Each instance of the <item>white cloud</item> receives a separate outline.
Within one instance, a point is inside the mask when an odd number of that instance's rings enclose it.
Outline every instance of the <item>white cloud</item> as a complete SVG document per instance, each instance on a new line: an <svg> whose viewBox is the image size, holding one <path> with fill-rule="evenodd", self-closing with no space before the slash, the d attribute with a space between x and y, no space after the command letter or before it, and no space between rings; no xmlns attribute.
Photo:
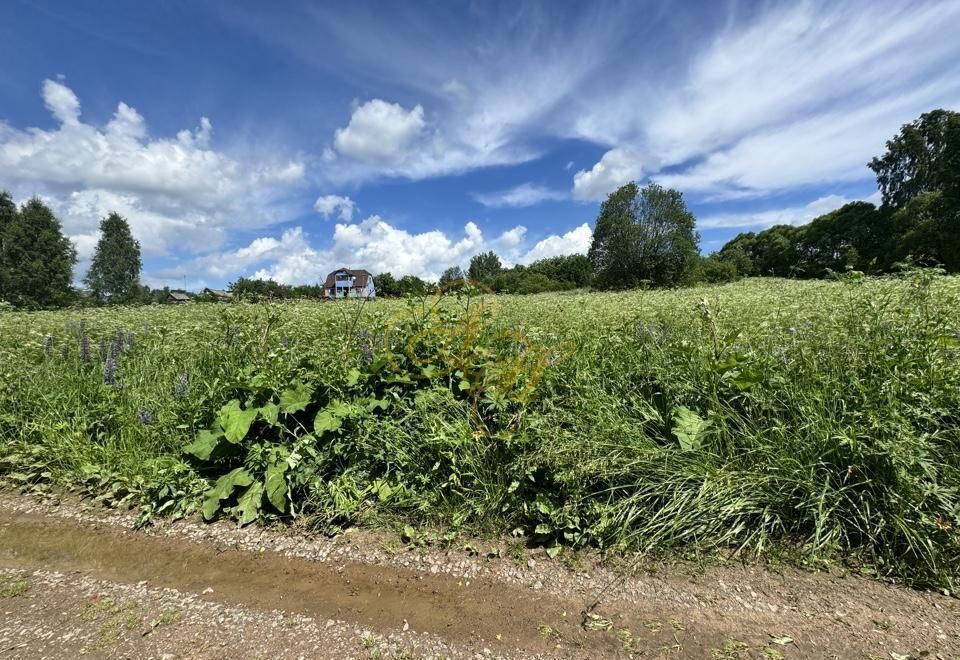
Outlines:
<svg viewBox="0 0 960 660"><path fill-rule="evenodd" d="M354 201L349 197L330 194L318 198L314 205L315 210L328 219L332 214L336 213L339 219L349 223L352 219L355 208Z"/></svg>
<svg viewBox="0 0 960 660"><path fill-rule="evenodd" d="M594 201L603 200L607 195L626 183L639 179L643 173L642 165L638 155L630 151L618 148L607 151L591 170L580 170L574 176L573 194L576 199Z"/></svg>
<svg viewBox="0 0 960 660"><path fill-rule="evenodd" d="M396 227L381 217L373 215L357 223L337 223L328 245L315 246L301 227L286 230L280 238L267 236L258 238L245 247L231 251L209 254L196 259L192 268L217 279L242 275L293 284L320 282L333 269L344 266L367 269L374 273L389 272L398 277L408 274L435 281L445 269L453 265L467 267L471 256L493 249L507 265L563 254L584 253L589 248L590 230L586 223L561 236L547 237L528 249L525 226L515 226L488 240L474 222L466 223L460 236L450 236L438 230L415 233Z"/></svg>
<svg viewBox="0 0 960 660"><path fill-rule="evenodd" d="M744 228L751 228L762 229L781 224L796 225L805 224L817 217L835 210L848 203L852 200L840 195L828 195L817 199L807 204L802 206L752 212L728 213L711 215L697 220L697 229ZM875 201L872 197L869 201Z"/></svg>
<svg viewBox="0 0 960 660"><path fill-rule="evenodd" d="M424 119L424 108L419 104L409 110L396 103L389 103L380 99L374 99L359 106L355 109L347 126L336 130L334 137L334 145L339 152L362 163L377 165L392 165L402 160L408 155L408 151L423 133L426 123Z"/></svg>
<svg viewBox="0 0 960 660"><path fill-rule="evenodd" d="M565 192L530 183L524 183L508 189L486 193L477 193L472 196L482 205L493 208L519 208L533 206L544 201L556 201L568 199L569 195Z"/></svg>
<svg viewBox="0 0 960 660"><path fill-rule="evenodd" d="M49 79L44 81L42 89L42 94L46 108L62 123L73 125L79 123L80 107L79 100L72 90L61 83Z"/></svg>
<svg viewBox="0 0 960 660"><path fill-rule="evenodd" d="M80 102L72 90L62 83L46 79L43 85L43 101L60 125L50 130L35 128L19 130L0 121L0 188L8 188L25 196L39 194L59 213L65 232L73 238L82 257L88 256L101 219L113 210L127 218L146 255L161 255L175 251L200 252L220 244L233 226L266 226L283 218L283 192L303 179L306 167L300 161L275 157L265 153L250 154L249 160L239 160L210 147L213 127L205 116L194 130L180 130L174 138L150 137L144 118L137 110L122 102L103 129L80 120Z"/></svg>
<svg viewBox="0 0 960 660"><path fill-rule="evenodd" d="M553 235L540 241L519 260L520 263L530 263L538 260L552 257L576 254L587 254L592 241L592 231L589 224L585 223L560 236Z"/></svg>

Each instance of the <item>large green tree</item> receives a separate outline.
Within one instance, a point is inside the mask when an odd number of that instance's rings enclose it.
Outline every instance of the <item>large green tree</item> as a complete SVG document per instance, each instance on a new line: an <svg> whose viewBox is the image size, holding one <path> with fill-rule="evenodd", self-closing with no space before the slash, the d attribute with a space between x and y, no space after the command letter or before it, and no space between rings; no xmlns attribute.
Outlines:
<svg viewBox="0 0 960 660"><path fill-rule="evenodd" d="M898 134L886 143L887 150L885 154L872 160L868 165L876 174L884 205L899 208L920 194L945 190L955 186L960 178L960 171L949 162L960 149L960 113L939 109L922 114L917 120L903 126Z"/></svg>
<svg viewBox="0 0 960 660"><path fill-rule="evenodd" d="M695 275L699 262L699 235L695 229L695 217L687 208L679 191L668 189L653 183L641 189L632 182L612 193L602 205L597 221L589 256L595 275L594 285L603 288L624 288L647 284L658 286L670 286L689 282Z"/></svg>
<svg viewBox="0 0 960 660"><path fill-rule="evenodd" d="M438 285L442 287L450 284L459 280L464 280L467 276L459 266L452 266L444 270L439 279Z"/></svg>
<svg viewBox="0 0 960 660"><path fill-rule="evenodd" d="M486 282L491 280L502 271L502 264L499 258L493 251L488 251L474 256L471 260L468 273L471 280L482 282Z"/></svg>
<svg viewBox="0 0 960 660"><path fill-rule="evenodd" d="M3 242L3 262L5 273L4 294L9 302L18 307L26 309L51 308L67 304L73 299L72 280L73 267L76 262L76 252L70 240L63 234L60 223L52 211L40 199L35 197L24 204L11 220L7 221Z"/></svg>
<svg viewBox="0 0 960 660"><path fill-rule="evenodd" d="M142 267L140 244L133 238L127 220L116 213L111 213L100 222L100 238L96 247L91 265L84 281L99 302L126 303L137 299L140 293L140 285L139 280Z"/></svg>
<svg viewBox="0 0 960 660"><path fill-rule="evenodd" d="M0 301L6 300L8 296L7 291L9 275L5 248L6 236L17 215L17 208L9 193L5 191L0 191Z"/></svg>

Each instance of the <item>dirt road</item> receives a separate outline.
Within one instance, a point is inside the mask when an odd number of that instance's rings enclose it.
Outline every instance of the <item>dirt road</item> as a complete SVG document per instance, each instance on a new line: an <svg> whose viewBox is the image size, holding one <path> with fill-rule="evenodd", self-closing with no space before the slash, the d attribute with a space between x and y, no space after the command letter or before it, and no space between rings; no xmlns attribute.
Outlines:
<svg viewBox="0 0 960 660"><path fill-rule="evenodd" d="M52 506L9 493L0 496L0 657L262 658L499 657L879 658L960 657L960 600L934 593L923 593L845 575L735 566L710 567L676 566L624 580L588 618L581 612L614 574L587 558L572 568L538 555L456 548L444 551L401 546L388 537L359 532L332 539L304 535L293 530L238 529L226 524L204 525L193 520L162 524L144 533L130 530L130 516L72 502Z"/></svg>

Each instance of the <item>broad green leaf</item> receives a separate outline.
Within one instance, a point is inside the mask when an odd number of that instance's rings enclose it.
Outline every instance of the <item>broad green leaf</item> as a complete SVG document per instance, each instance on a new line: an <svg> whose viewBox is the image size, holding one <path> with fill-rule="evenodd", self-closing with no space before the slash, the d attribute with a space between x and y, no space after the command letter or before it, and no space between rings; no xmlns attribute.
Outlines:
<svg viewBox="0 0 960 660"><path fill-rule="evenodd" d="M220 502L230 497L236 487L248 486L254 482L252 477L244 468L237 468L219 478L210 489L206 492L202 506L202 512L205 520L210 520L215 516L220 507Z"/></svg>
<svg viewBox="0 0 960 660"><path fill-rule="evenodd" d="M277 455L267 468L265 474L265 487L267 498L271 505L276 509L282 513L286 513L287 509L287 501L286 497L288 488L285 476L288 466L288 464L285 457Z"/></svg>
<svg viewBox="0 0 960 660"><path fill-rule="evenodd" d="M342 425L343 419L349 416L354 411L348 404L335 400L317 414L314 424L314 429L318 436L326 432L339 430Z"/></svg>
<svg viewBox="0 0 960 660"><path fill-rule="evenodd" d="M782 635L770 634L771 642L774 644L785 646L790 644L794 641L791 637Z"/></svg>
<svg viewBox="0 0 960 660"><path fill-rule="evenodd" d="M558 546L553 546L545 549L545 551L549 558L552 559L556 558L562 551L562 546L556 545Z"/></svg>
<svg viewBox="0 0 960 660"><path fill-rule="evenodd" d="M702 434L709 425L708 421L703 419L695 412L684 406L679 406L674 409L673 416L673 431L678 439L681 449L685 451L701 449Z"/></svg>
<svg viewBox="0 0 960 660"><path fill-rule="evenodd" d="M262 419L272 426L277 426L280 408L277 404L271 402L264 405L259 408L259 413Z"/></svg>
<svg viewBox="0 0 960 660"><path fill-rule="evenodd" d="M258 481L253 483L238 497L236 510L239 513L238 520L241 527L257 519L261 508L264 489L262 483Z"/></svg>
<svg viewBox="0 0 960 660"><path fill-rule="evenodd" d="M205 428L199 432L194 440L183 448L184 452L194 456L201 460L210 460L211 455L216 451L224 437L222 431L214 432Z"/></svg>
<svg viewBox="0 0 960 660"><path fill-rule="evenodd" d="M232 400L221 409L220 414L220 424L224 431L225 436L227 440L235 444L239 444L246 436L250 427L257 415L259 409L241 409L240 404L238 400Z"/></svg>
<svg viewBox="0 0 960 660"><path fill-rule="evenodd" d="M351 368L347 375L346 382L347 386L355 386L359 380L362 374L357 368Z"/></svg>
<svg viewBox="0 0 960 660"><path fill-rule="evenodd" d="M313 392L312 388L302 382L298 382L292 387L285 390L280 394L279 403L280 410L286 414L290 414L304 410L309 405Z"/></svg>

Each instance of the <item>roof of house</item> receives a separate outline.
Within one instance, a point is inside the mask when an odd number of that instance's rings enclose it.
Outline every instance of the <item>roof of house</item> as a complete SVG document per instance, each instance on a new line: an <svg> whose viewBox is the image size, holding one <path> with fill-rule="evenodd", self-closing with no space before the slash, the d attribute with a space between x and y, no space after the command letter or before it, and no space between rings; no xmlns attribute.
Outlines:
<svg viewBox="0 0 960 660"><path fill-rule="evenodd" d="M226 291L217 289L207 288L203 292L216 297L227 298L231 298L232 294Z"/></svg>
<svg viewBox="0 0 960 660"><path fill-rule="evenodd" d="M179 292L169 292L169 298L178 301L187 301L192 300L188 294Z"/></svg>
<svg viewBox="0 0 960 660"><path fill-rule="evenodd" d="M355 269L341 268L332 272L326 277L325 288L330 288L334 287L336 281L335 277L337 273L345 272L355 278L354 287L362 288L367 286L368 280L373 275L364 269Z"/></svg>

